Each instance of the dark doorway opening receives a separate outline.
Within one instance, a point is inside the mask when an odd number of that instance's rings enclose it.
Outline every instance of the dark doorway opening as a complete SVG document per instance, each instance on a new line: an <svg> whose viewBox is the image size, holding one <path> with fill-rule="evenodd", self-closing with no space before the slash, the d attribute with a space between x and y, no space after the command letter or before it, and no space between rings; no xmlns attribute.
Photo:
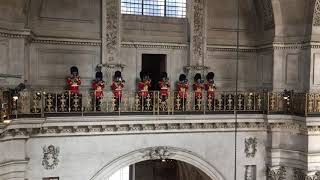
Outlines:
<svg viewBox="0 0 320 180"><path fill-rule="evenodd" d="M166 55L164 54L142 54L142 71L149 73L151 80L151 86L150 90L159 90L158 83L158 82L160 79L161 72L166 72Z"/></svg>

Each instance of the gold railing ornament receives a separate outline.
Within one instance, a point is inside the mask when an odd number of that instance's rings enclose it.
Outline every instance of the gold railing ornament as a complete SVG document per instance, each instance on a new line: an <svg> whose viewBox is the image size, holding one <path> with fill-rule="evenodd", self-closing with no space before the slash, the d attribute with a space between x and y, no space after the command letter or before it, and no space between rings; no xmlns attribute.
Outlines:
<svg viewBox="0 0 320 180"><path fill-rule="evenodd" d="M32 93L31 106L31 113L41 113L41 92L35 92L37 93Z"/></svg>
<svg viewBox="0 0 320 180"><path fill-rule="evenodd" d="M162 114L169 114L182 113L186 112L191 113L195 112L204 114L216 112L224 112L231 113L234 111L265 113L300 114L298 115L320 114L320 93L296 93L290 92L290 95L280 92L217 92L213 96L203 93L202 97L195 97L194 92L189 92L186 97L181 97L178 92L170 92L166 97L161 97L161 93L156 91L149 92L149 95L144 97L137 93L131 93L123 92L122 97L113 97L112 92L104 92L104 97L97 99L91 91L85 92L81 92L81 94L73 94L68 91L56 91L52 92L48 91L24 91L20 96L17 105L18 111L9 111L9 115L24 114L37 114L41 113L41 115L60 113L66 113L70 112L76 114L93 113L97 111L100 113L108 113L117 112L120 116L122 112L135 113L146 113L155 115ZM8 104L12 107L12 104Z"/></svg>

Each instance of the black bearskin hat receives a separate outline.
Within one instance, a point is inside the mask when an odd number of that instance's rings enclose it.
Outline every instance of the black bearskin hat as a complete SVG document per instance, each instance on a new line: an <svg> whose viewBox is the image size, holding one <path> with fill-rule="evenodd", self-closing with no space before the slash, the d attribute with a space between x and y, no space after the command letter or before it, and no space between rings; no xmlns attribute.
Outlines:
<svg viewBox="0 0 320 180"><path fill-rule="evenodd" d="M96 79L99 78L102 80L103 79L103 75L101 71L97 71L99 72L96 72Z"/></svg>
<svg viewBox="0 0 320 180"><path fill-rule="evenodd" d="M179 81L183 81L186 80L186 75L184 74L180 74L179 79Z"/></svg>
<svg viewBox="0 0 320 180"><path fill-rule="evenodd" d="M161 78L167 78L168 77L166 72L162 72L161 74Z"/></svg>
<svg viewBox="0 0 320 180"><path fill-rule="evenodd" d="M201 81L201 75L202 74L198 73L194 76L194 81L196 81L200 79Z"/></svg>
<svg viewBox="0 0 320 180"><path fill-rule="evenodd" d="M141 71L140 74L140 79L143 80L143 79L146 74L144 71Z"/></svg>
<svg viewBox="0 0 320 180"><path fill-rule="evenodd" d="M122 77L121 72L120 71L116 71L114 75L116 77Z"/></svg>
<svg viewBox="0 0 320 180"><path fill-rule="evenodd" d="M72 66L70 69L72 75L75 71L78 75L78 68L76 66Z"/></svg>
<svg viewBox="0 0 320 180"><path fill-rule="evenodd" d="M213 80L214 79L214 75L216 75L212 72L209 72L206 77L207 81Z"/></svg>

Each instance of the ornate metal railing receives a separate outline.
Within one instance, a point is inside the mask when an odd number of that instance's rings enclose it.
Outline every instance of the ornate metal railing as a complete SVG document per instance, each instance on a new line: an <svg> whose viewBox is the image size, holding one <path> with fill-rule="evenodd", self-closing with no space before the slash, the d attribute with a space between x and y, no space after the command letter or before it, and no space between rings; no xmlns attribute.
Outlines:
<svg viewBox="0 0 320 180"><path fill-rule="evenodd" d="M123 92L122 97L114 97L112 92L104 92L104 98L99 98L95 97L93 92L82 92L78 94L74 94L68 91L24 91L20 92L18 100L14 100L10 92L0 92L1 114L1 119L13 117L17 118L25 116L41 116L74 115L99 115L146 114L150 115L169 114L201 114L224 113L233 113L236 111L240 113L290 114L301 115L301 116L320 115L320 93L267 92L216 92L214 97L209 96L204 92L202 98L195 97L193 92L186 94L186 97L182 97L178 92L170 92L168 98L161 97L160 92L156 91L150 92L148 96L144 97L139 96L139 92Z"/></svg>

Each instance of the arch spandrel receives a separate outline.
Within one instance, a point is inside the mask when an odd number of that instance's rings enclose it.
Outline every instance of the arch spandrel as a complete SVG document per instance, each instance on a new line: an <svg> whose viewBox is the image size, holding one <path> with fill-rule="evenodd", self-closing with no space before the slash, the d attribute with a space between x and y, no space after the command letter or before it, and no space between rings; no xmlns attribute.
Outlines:
<svg viewBox="0 0 320 180"><path fill-rule="evenodd" d="M90 180L104 180L108 178L118 170L124 167L140 162L149 160L164 159L172 159L184 162L190 164L199 169L203 172L209 177L213 180L225 180L221 174L208 162L198 155L192 152L185 149L165 146L161 146L157 147L152 147L140 149L130 152L111 161L101 168Z"/></svg>

